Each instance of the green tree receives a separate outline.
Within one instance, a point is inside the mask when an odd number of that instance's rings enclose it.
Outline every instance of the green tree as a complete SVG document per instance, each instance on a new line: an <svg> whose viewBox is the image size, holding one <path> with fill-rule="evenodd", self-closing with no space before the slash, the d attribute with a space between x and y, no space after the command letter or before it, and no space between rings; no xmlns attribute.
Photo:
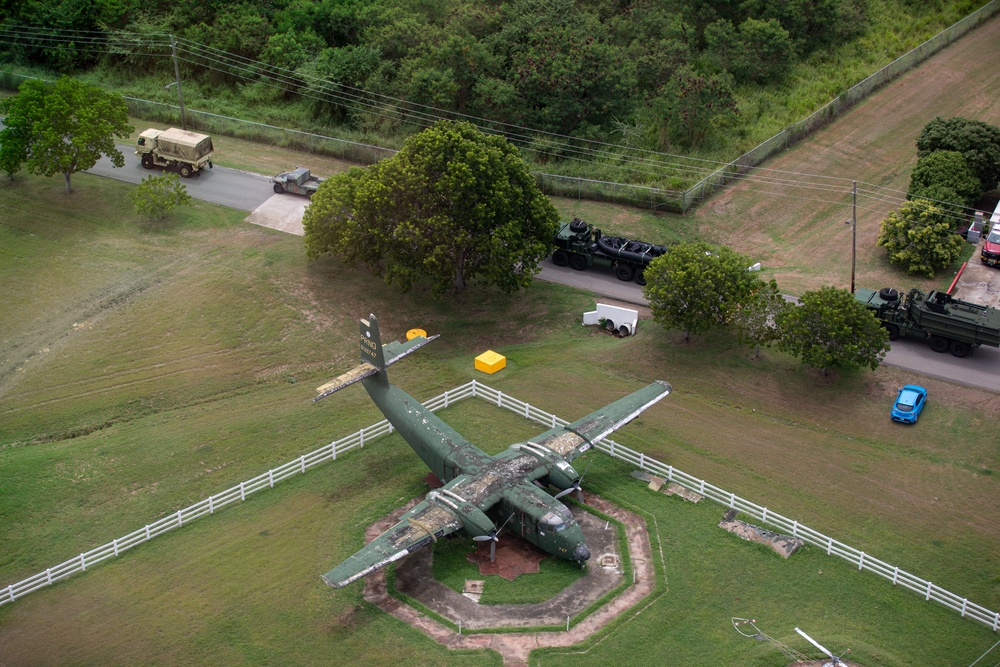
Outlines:
<svg viewBox="0 0 1000 667"><path fill-rule="evenodd" d="M422 278L430 281L433 292L439 296L450 288L463 289L472 278L481 286L495 286L508 293L528 285L540 262L549 252L558 226L558 213L546 197L539 191L519 152L502 137L484 135L468 123L443 121L408 139L398 154L363 171L354 170L326 181L314 196L304 219L306 251L312 259L329 251L347 261L367 263L388 282L406 290Z"/></svg>
<svg viewBox="0 0 1000 667"><path fill-rule="evenodd" d="M946 119L937 116L923 128L917 140L918 157L923 158L936 151L956 151L962 154L969 167L979 180L983 191L993 190L1000 179L1000 128L980 121L957 117Z"/></svg>
<svg viewBox="0 0 1000 667"><path fill-rule="evenodd" d="M724 126L735 118L738 113L730 76L726 73L709 76L700 74L690 67L686 66L677 69L669 83L661 87L658 95L650 104L659 128L659 144L661 148L668 149L675 145L694 149L702 142L713 127Z"/></svg>
<svg viewBox="0 0 1000 667"><path fill-rule="evenodd" d="M144 217L154 219L163 219L170 211L179 206L190 205L193 200L187 193L185 185L181 183L178 175L173 173L165 173L160 176L148 176L129 194L138 214Z"/></svg>
<svg viewBox="0 0 1000 667"><path fill-rule="evenodd" d="M929 278L934 276L935 272L949 267L962 251L963 240L956 230L955 221L928 200L917 199L903 203L898 211L891 212L882 222L877 245L887 249L890 263L903 265L910 275L920 274Z"/></svg>
<svg viewBox="0 0 1000 667"><path fill-rule="evenodd" d="M939 150L920 157L911 175L910 192L918 192L932 186L942 186L955 192L963 204L968 205L974 204L983 193L981 182L969 166L961 153L954 151Z"/></svg>
<svg viewBox="0 0 1000 667"><path fill-rule="evenodd" d="M107 155L116 167L124 167L124 157L114 144L114 137L127 138L134 128L128 124L127 108L121 94L109 93L67 77L62 77L55 84L30 79L21 84L17 95L0 102L0 114L6 114L5 129L0 132L0 144L24 142L24 163L30 173L48 176L60 173L64 176L67 194L71 192L71 174L94 167L101 155Z"/></svg>
<svg viewBox="0 0 1000 667"><path fill-rule="evenodd" d="M642 292L649 303L654 320L666 328L683 330L686 341L691 335L703 333L713 327L728 324L743 303L747 303L763 284L757 274L748 270L751 260L725 247L715 248L704 242L683 243L671 247L667 253L653 260L645 271L646 286Z"/></svg>
<svg viewBox="0 0 1000 667"><path fill-rule="evenodd" d="M749 299L741 303L731 320L731 325L735 331L738 339L742 344L754 345L754 358L759 357L760 346L768 346L779 338L780 334L777 324L778 315L790 306L778 289L777 282L773 279L767 283L761 282Z"/></svg>
<svg viewBox="0 0 1000 667"><path fill-rule="evenodd" d="M867 367L875 371L889 349L888 333L865 305L857 301L849 291L832 287L824 287L819 290L802 294L801 305L786 309L778 315L777 321L780 331L779 348L801 359L805 364L819 369L825 377L828 368L843 366Z"/></svg>
<svg viewBox="0 0 1000 667"><path fill-rule="evenodd" d="M795 48L788 33L775 18L765 21L749 18L736 29L728 20L717 21L706 26L705 33L706 50L713 56L721 67L729 71L738 82L764 83L783 79L796 59Z"/></svg>

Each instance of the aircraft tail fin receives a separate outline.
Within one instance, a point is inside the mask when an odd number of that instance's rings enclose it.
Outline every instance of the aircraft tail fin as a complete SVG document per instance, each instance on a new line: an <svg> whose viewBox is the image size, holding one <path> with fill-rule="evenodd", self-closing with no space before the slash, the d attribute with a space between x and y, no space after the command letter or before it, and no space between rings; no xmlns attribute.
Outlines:
<svg viewBox="0 0 1000 667"><path fill-rule="evenodd" d="M317 401L345 387L369 377L376 376L376 382L388 384L385 368L439 336L437 335L429 337L417 336L403 343L394 341L382 346L377 319L373 313L368 320L360 319L360 348L361 364L331 381L317 388L318 395L313 402Z"/></svg>

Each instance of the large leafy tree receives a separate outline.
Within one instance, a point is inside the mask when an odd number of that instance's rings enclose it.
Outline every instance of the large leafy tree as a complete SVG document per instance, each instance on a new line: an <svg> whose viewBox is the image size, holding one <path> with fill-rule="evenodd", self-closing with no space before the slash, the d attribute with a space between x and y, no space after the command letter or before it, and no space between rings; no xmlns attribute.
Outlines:
<svg viewBox="0 0 1000 667"><path fill-rule="evenodd" d="M713 127L721 127L734 120L738 112L730 75L725 72L713 75L703 75L687 65L676 70L668 83L661 87L656 98L651 103L651 109L659 129L659 146L665 150L675 146L693 148L701 144Z"/></svg>
<svg viewBox="0 0 1000 667"><path fill-rule="evenodd" d="M469 279L510 293L529 284L540 262L549 252L558 226L558 213L538 188L517 150L502 137L485 135L467 123L443 121L407 140L399 154L364 170L356 169L325 181L313 198L304 219L306 249L311 258L330 252L349 262L367 263L390 284L396 284L405 290L421 279L428 278L435 294L465 287Z"/></svg>
<svg viewBox="0 0 1000 667"><path fill-rule="evenodd" d="M966 162L981 183L983 191L993 190L1000 179L1000 128L983 122L959 117L946 119L937 117L924 126L917 140L918 156L922 158L936 151L956 151L962 154Z"/></svg>
<svg viewBox="0 0 1000 667"><path fill-rule="evenodd" d="M713 327L728 324L741 305L750 301L755 293L763 286L757 274L747 270L751 263L748 258L725 247L716 248L701 241L675 245L665 254L655 259L646 269L644 295L649 303L654 320L668 329L682 329L686 340L693 334L703 333Z"/></svg>
<svg viewBox="0 0 1000 667"><path fill-rule="evenodd" d="M30 173L49 176L59 173L64 176L67 194L71 192L71 174L93 167L102 155L108 156L116 167L124 167L124 156L115 146L114 137L127 138L134 128L128 124L127 108L121 94L109 93L65 76L53 83L34 80L22 82L17 95L0 102L0 114L6 114L5 129L0 132L0 144L6 145L9 140L23 151L19 156Z"/></svg>
<svg viewBox="0 0 1000 667"><path fill-rule="evenodd" d="M876 369L889 349L888 333L865 305L857 301L848 290L825 286L821 290L803 293L800 305L786 309L778 315L777 321L781 334L779 341L779 348L798 357L809 366L820 369L825 376L829 367L854 366Z"/></svg>
<svg viewBox="0 0 1000 667"><path fill-rule="evenodd" d="M939 150L920 157L911 175L910 193L925 191L932 186L948 188L956 194L961 202L967 205L974 204L983 193L981 182L969 166L962 153L955 151Z"/></svg>
<svg viewBox="0 0 1000 667"><path fill-rule="evenodd" d="M898 211L891 212L882 222L877 245L887 249L890 263L901 265L912 275L923 275L929 278L934 276L935 272L947 268L959 255L963 246L963 239L956 229L955 221L936 205L926 199L916 199L904 203Z"/></svg>
<svg viewBox="0 0 1000 667"><path fill-rule="evenodd" d="M768 346L780 337L780 331L777 324L778 316L790 305L779 291L776 281L772 280L766 283L762 281L749 300L742 302L733 317L731 323L741 343L754 346L754 358L759 357L760 346Z"/></svg>

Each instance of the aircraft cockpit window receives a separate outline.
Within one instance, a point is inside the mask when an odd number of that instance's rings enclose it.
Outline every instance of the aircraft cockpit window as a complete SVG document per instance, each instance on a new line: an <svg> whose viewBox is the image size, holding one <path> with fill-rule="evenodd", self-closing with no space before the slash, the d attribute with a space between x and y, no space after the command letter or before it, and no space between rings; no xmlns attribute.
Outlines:
<svg viewBox="0 0 1000 667"><path fill-rule="evenodd" d="M558 532L566 529L567 525L565 520L555 512L548 512L541 518L540 522L550 529Z"/></svg>

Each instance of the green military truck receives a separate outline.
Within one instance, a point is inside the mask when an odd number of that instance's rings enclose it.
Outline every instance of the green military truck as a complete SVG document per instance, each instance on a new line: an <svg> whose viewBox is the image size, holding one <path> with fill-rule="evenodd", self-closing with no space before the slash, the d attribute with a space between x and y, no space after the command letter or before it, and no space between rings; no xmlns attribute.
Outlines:
<svg viewBox="0 0 1000 667"><path fill-rule="evenodd" d="M855 299L865 304L882 323L892 341L905 336L929 340L932 350L942 353L950 350L955 357L964 357L981 345L1000 347L1000 310L985 306L959 300L944 292L932 291L926 295L914 288L904 295L892 288L883 288L878 291L862 287L855 290Z"/></svg>
<svg viewBox="0 0 1000 667"><path fill-rule="evenodd" d="M646 268L652 260L666 253L666 247L620 237L604 236L599 229L579 219L575 219L568 223L563 223L554 239L557 248L551 258L556 266L569 266L573 269L583 271L590 267L603 267L613 269L617 278L625 282L633 280L640 285L646 285L644 274Z"/></svg>

